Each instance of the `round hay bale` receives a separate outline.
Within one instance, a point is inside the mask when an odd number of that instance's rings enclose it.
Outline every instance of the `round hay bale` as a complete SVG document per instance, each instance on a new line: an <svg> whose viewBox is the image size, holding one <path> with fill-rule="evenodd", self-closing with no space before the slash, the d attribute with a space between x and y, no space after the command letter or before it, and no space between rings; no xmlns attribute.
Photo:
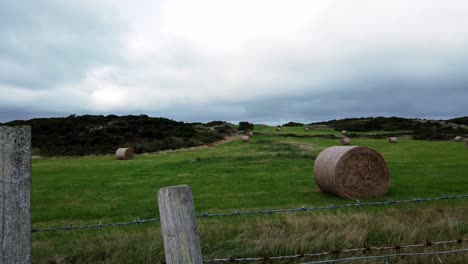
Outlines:
<svg viewBox="0 0 468 264"><path fill-rule="evenodd" d="M276 130L277 131L281 131L281 127L277 127Z"/></svg>
<svg viewBox="0 0 468 264"><path fill-rule="evenodd" d="M341 131L342 136L347 137L348 135L348 131L344 130Z"/></svg>
<svg viewBox="0 0 468 264"><path fill-rule="evenodd" d="M307 127L303 129L306 131L307 133L310 129Z"/></svg>
<svg viewBox="0 0 468 264"><path fill-rule="evenodd" d="M251 131L250 131L246 134L250 137L251 137L255 134Z"/></svg>
<svg viewBox="0 0 468 264"><path fill-rule="evenodd" d="M388 140L389 143L397 143L398 142L398 138L396 137L389 137Z"/></svg>
<svg viewBox="0 0 468 264"><path fill-rule="evenodd" d="M350 145L351 143L350 138L343 138L341 139L340 140L340 144L343 145Z"/></svg>
<svg viewBox="0 0 468 264"><path fill-rule="evenodd" d="M129 148L118 148L115 155L117 160L128 160L133 159L134 155L134 153L133 149Z"/></svg>
<svg viewBox="0 0 468 264"><path fill-rule="evenodd" d="M314 180L321 190L327 192L332 193L344 198L348 198L352 199L364 197L380 196L385 194L390 180L390 174L386 162L381 154L371 148L355 146L337 146L330 147L322 151L318 156L315 162L314 169Z"/></svg>
<svg viewBox="0 0 468 264"><path fill-rule="evenodd" d="M464 138L461 136L457 136L453 139L457 142L463 142Z"/></svg>
<svg viewBox="0 0 468 264"><path fill-rule="evenodd" d="M248 142L249 140L249 136L245 135L243 136L241 137L243 138L241 138L243 142Z"/></svg>

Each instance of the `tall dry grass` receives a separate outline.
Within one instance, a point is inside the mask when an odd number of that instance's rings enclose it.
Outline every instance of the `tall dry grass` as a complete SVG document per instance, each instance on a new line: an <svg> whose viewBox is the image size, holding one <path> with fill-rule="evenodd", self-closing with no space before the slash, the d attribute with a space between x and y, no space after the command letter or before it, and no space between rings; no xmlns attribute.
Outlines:
<svg viewBox="0 0 468 264"><path fill-rule="evenodd" d="M222 218L198 219L202 249L205 258L226 257L255 257L285 255L291 255L299 253L311 253L359 247L397 245L424 243L428 240L435 241L468 238L468 207L461 205L452 206L445 204L429 206L411 206L377 209L355 209L327 212L280 214L268 216L230 217ZM160 263L164 261L162 240L159 227L155 224L102 230L69 232L35 235L33 252L35 263ZM434 250L444 250L468 247L468 243L443 246L436 246L413 250L393 250L366 253L367 255L403 252L430 252ZM392 258L390 263L440 263L437 257L402 258ZM439 256L445 263L468 263L468 253ZM343 254L327 257L332 258L364 255L360 253ZM300 260L286 260L272 263L300 263ZM379 259L357 263L382 263ZM328 259L322 257L305 259L301 261Z"/></svg>

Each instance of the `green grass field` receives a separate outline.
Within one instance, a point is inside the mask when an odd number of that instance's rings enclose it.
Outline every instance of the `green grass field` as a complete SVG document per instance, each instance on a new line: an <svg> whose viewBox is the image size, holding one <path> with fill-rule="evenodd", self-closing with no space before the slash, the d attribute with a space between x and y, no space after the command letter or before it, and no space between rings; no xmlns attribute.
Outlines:
<svg viewBox="0 0 468 264"><path fill-rule="evenodd" d="M313 180L314 159L322 149L337 144L337 140L317 138L291 138L267 135L257 135L247 143L236 141L208 148L141 155L130 161L118 161L110 156L63 158L42 158L33 160L32 215L33 228L41 228L70 225L106 223L158 217L156 194L159 188L173 185L186 184L192 187L197 212L220 212L240 210L284 208L348 203L351 202L319 191ZM468 237L468 198L459 200L372 208L259 216L239 216L211 219L198 219L203 253L206 258L278 255L325 251L340 248L402 244ZM383 154L391 171L391 184L386 197L360 200L367 201L424 197L468 193L468 149L460 143L445 141L421 141L401 139L398 144L389 144L385 139L352 139L352 144L372 147ZM94 230L56 232L33 234L33 263L161 263L164 259L159 223ZM439 263L435 257L422 257L415 259L395 259L392 263ZM326 130L306 132L301 128L284 128L280 133L338 134L334 131ZM442 257L450 263L467 263L468 254ZM255 132L274 133L275 127L256 127Z"/></svg>

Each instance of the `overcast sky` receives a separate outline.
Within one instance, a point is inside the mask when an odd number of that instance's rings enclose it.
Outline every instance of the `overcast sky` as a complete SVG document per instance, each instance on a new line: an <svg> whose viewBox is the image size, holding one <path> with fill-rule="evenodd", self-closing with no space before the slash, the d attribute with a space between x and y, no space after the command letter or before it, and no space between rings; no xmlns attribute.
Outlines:
<svg viewBox="0 0 468 264"><path fill-rule="evenodd" d="M302 0L286 1L264 0L130 1L126 0L34 1L0 1L0 121L78 114L143 114L166 117L181 121L240 120L275 124L290 121L309 122L336 118L380 115L431 118L447 118L468 115L468 0Z"/></svg>

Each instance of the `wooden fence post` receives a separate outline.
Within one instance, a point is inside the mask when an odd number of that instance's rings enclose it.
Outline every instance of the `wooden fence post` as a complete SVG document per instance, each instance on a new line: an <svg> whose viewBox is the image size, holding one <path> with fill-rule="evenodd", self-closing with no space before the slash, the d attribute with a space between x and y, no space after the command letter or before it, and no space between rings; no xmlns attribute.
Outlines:
<svg viewBox="0 0 468 264"><path fill-rule="evenodd" d="M0 126L0 264L27 264L31 263L31 237L30 204L31 170L31 128L26 126L16 127L12 127Z"/></svg>
<svg viewBox="0 0 468 264"><path fill-rule="evenodd" d="M158 193L158 202L160 214L162 233L164 242L165 256L167 264L203 264L198 232L197 231L194 204L191 189L188 185L179 185L160 189Z"/></svg>

